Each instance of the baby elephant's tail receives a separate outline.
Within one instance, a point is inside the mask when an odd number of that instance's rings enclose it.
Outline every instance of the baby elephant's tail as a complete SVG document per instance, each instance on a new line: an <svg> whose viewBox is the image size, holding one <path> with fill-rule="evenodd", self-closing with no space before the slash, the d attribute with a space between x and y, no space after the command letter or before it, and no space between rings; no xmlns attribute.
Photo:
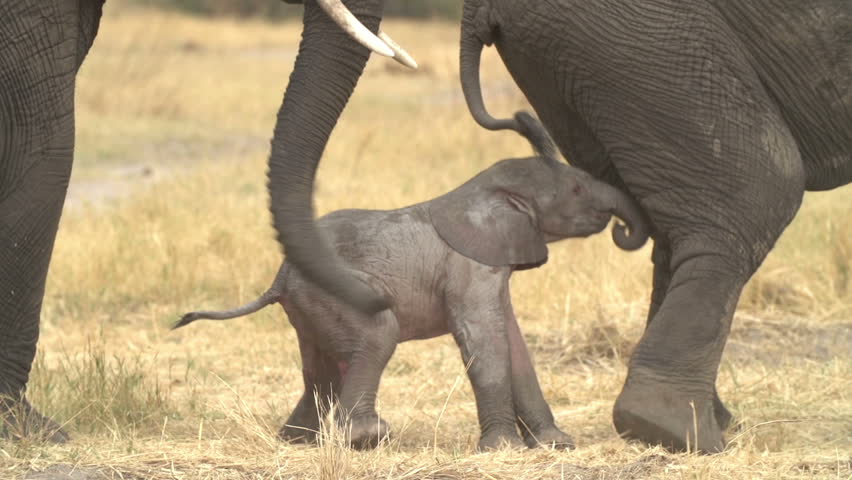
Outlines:
<svg viewBox="0 0 852 480"><path fill-rule="evenodd" d="M283 265L277 274L275 280L270 288L260 296L254 300L248 303L230 310L214 311L202 311L186 313L172 328L172 330L185 326L199 319L224 320L235 318L253 313L267 306L280 300L283 291L282 286L285 268Z"/></svg>
<svg viewBox="0 0 852 480"><path fill-rule="evenodd" d="M235 318L253 313L277 301L280 297L280 292L270 289L256 299L242 306L233 309L220 311L206 311L190 312L184 315L172 328L173 330L182 327L199 319L224 320Z"/></svg>

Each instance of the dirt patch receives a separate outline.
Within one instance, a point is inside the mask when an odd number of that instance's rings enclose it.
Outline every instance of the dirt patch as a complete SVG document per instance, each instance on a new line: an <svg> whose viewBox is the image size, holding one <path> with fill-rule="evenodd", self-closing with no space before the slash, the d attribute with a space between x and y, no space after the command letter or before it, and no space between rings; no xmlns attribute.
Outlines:
<svg viewBox="0 0 852 480"><path fill-rule="evenodd" d="M733 328L725 349L725 359L732 361L757 361L763 363L772 364L793 358L824 362L837 357L848 357L852 351L852 322L824 323L820 324L808 323L801 319L790 318L786 319L765 319L746 314L739 314L735 320Z"/></svg>
<svg viewBox="0 0 852 480"><path fill-rule="evenodd" d="M170 140L147 145L114 166L97 168L97 175L89 175L84 179L72 178L68 191L65 204L65 209L75 209L87 204L95 206L105 206L119 199L128 197L140 189L165 179L192 172L193 168L202 162L225 161L229 159L240 158L268 150L269 146L269 139L250 135L234 135L211 143L176 140Z"/></svg>
<svg viewBox="0 0 852 480"><path fill-rule="evenodd" d="M97 469L87 468L64 464L56 464L48 467L42 471L33 471L23 476L24 480L105 480L111 477Z"/></svg>
<svg viewBox="0 0 852 480"><path fill-rule="evenodd" d="M564 366L580 364L593 363L603 359L611 360L616 359L626 362L629 358L635 346L635 336L622 331L614 324L603 323L593 326L590 330L582 332L582 337L561 338L557 335L548 335L526 334L526 340L537 361L551 365Z"/></svg>
<svg viewBox="0 0 852 480"><path fill-rule="evenodd" d="M825 462L801 462L791 469L798 474L806 474L816 476L824 476L828 478L842 478L841 475L852 473L852 457L845 459L838 459L837 461Z"/></svg>
<svg viewBox="0 0 852 480"><path fill-rule="evenodd" d="M662 478L662 468L671 461L663 455L649 455L623 465L585 466L573 463L553 462L520 463L516 465L510 465L511 471L501 472L492 465L470 462L459 464L439 464L429 467L412 467L398 478L426 480L458 480L476 478L493 478L497 479L530 478L617 479ZM30 474L25 480L121 480L181 478L226 478L230 479L269 478L273 476L268 468L254 468L250 465L220 464L212 460L206 465L182 465L178 462L162 462L148 461L132 466L115 465L101 471L77 469L68 465L54 465L42 472ZM399 470L406 471L406 465L399 465Z"/></svg>
<svg viewBox="0 0 852 480"><path fill-rule="evenodd" d="M852 352L852 322L824 323L813 323L794 318L778 319L764 319L747 314L738 314L725 348L724 359L735 362L756 362L770 364L797 359L824 362L839 357L848 358ZM557 335L526 334L526 339L538 362L562 366L596 363L601 360L618 359L624 363L628 361L641 333L633 331L624 331L614 324L600 323L578 337L562 338Z"/></svg>

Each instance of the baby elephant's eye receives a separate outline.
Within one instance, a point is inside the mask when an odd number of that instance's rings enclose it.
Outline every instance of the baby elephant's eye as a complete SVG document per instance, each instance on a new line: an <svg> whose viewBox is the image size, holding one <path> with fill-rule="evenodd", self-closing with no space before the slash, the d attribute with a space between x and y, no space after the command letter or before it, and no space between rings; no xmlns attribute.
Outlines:
<svg viewBox="0 0 852 480"><path fill-rule="evenodd" d="M582 184L578 183L577 182L572 189L572 193L575 195L580 195L585 192L584 191Z"/></svg>

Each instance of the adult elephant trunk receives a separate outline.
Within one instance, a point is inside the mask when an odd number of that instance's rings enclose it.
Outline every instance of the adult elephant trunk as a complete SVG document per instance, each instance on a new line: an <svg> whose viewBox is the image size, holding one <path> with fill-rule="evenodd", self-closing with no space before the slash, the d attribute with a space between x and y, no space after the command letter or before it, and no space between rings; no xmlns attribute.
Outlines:
<svg viewBox="0 0 852 480"><path fill-rule="evenodd" d="M596 196L601 199L602 203L608 206L611 213L623 221L627 225L617 224L612 229L612 238L615 244L622 249L630 251L639 249L645 244L650 234L650 225L646 215L639 207L635 200L625 192L604 182L596 182L592 187Z"/></svg>
<svg viewBox="0 0 852 480"><path fill-rule="evenodd" d="M298 54L277 120L271 147L268 176L268 187L271 199L270 207L278 239L289 261L314 283L361 311L371 314L388 308L389 302L376 291L349 273L315 225L312 198L315 173L326 143L362 72L369 56L369 50L354 41L313 1L305 1L304 28ZM383 0L347 1L349 10L375 34L381 21Z"/></svg>

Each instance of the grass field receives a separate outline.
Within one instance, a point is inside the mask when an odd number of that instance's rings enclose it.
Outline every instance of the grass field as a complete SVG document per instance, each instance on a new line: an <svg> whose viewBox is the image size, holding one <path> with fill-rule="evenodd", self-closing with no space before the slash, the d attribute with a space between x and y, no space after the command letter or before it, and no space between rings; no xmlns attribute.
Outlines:
<svg viewBox="0 0 852 480"><path fill-rule="evenodd" d="M383 378L379 411L395 428L396 438L372 452L353 452L340 446L339 436L331 429L320 448L281 444L273 437L302 392L299 355L293 331L277 306L229 323L200 322L175 333L167 329L186 310L229 307L253 298L268 286L282 258L270 227L265 180L268 141L297 47L300 25L209 20L128 10L108 1L100 34L78 77L77 154L71 192L55 250L44 307L39 354L30 385L31 400L66 426L75 441L63 446L0 442L0 479L74 468L116 479L352 479L725 478L852 478L852 188L808 195L800 213L744 293L719 375L718 391L741 423L727 452L711 457L676 455L619 440L611 425L610 409L624 379L630 350L642 331L650 288L650 247L630 254L616 249L607 235L553 244L547 266L513 276L514 306L537 362L539 378L559 424L580 446L572 452L540 450L475 453L478 431L474 401L457 348L449 337L400 345ZM343 207L395 208L446 192L497 159L529 153L529 147L516 134L487 132L474 125L460 96L457 77L457 25L386 21L386 29L422 63L419 73L408 72L387 59L373 58L328 147L318 179L317 204L320 213ZM505 116L526 105L492 50L483 65L487 102L494 112Z"/></svg>

